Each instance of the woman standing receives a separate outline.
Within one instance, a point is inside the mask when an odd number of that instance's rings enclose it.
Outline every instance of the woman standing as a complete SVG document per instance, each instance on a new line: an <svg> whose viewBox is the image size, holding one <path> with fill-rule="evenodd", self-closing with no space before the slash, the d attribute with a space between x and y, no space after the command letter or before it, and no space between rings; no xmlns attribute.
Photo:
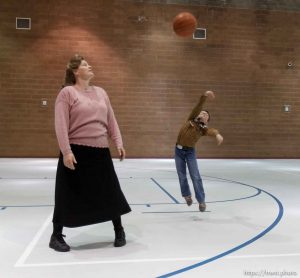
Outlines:
<svg viewBox="0 0 300 278"><path fill-rule="evenodd" d="M131 211L120 187L114 168L109 148L108 136L109 136L117 148L121 160L125 159L125 152L120 131L107 94L103 89L89 84L94 75L88 62L82 56L76 55L70 59L67 66L64 87L58 94L55 105L55 129L60 150L60 155L57 168L55 194L55 203L53 219L53 232L50 240L49 247L61 252L66 252L70 250L70 246L64 241L62 232L64 227L77 227L109 221L113 223L115 234L114 247L120 247L126 244L125 234L120 216Z"/></svg>

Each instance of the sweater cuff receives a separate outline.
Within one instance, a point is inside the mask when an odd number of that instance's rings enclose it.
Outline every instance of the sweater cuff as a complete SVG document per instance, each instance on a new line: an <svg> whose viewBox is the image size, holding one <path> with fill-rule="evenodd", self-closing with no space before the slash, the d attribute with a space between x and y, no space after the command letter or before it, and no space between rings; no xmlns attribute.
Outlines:
<svg viewBox="0 0 300 278"><path fill-rule="evenodd" d="M71 149L67 149L63 151L62 152L62 153L64 156L69 154L73 152L72 151Z"/></svg>

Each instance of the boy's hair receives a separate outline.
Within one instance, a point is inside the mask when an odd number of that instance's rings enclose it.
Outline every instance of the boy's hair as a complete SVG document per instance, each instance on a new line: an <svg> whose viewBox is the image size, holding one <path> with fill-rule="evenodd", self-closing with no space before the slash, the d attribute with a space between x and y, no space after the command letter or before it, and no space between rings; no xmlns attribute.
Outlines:
<svg viewBox="0 0 300 278"><path fill-rule="evenodd" d="M208 114L209 118L208 117L208 122L209 122L211 118L210 114L208 110L202 110L204 111Z"/></svg>

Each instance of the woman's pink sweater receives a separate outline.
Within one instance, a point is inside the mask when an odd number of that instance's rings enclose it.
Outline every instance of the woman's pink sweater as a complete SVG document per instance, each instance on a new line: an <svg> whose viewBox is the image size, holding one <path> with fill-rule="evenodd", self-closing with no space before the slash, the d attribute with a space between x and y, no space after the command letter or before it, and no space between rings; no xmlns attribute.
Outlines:
<svg viewBox="0 0 300 278"><path fill-rule="evenodd" d="M72 86L66 86L58 94L55 105L55 129L59 146L61 151L65 155L71 152L70 144L75 144L96 147L109 147L108 137L110 137L118 149L123 146L122 137L107 94L102 88L94 86L90 86L89 89L83 92L79 91Z"/></svg>

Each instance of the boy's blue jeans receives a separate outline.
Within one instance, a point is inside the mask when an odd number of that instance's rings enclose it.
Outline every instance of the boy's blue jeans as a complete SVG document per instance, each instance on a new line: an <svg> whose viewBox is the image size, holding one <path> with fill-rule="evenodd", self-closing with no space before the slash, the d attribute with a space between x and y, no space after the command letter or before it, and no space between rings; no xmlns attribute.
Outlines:
<svg viewBox="0 0 300 278"><path fill-rule="evenodd" d="M199 204L205 202L205 194L202 181L198 168L197 159L196 155L195 148L184 149L180 149L175 145L175 160L177 172L178 174L181 191L183 197L191 196L190 188L188 182L186 170L188 166L189 173L193 184L196 198Z"/></svg>

